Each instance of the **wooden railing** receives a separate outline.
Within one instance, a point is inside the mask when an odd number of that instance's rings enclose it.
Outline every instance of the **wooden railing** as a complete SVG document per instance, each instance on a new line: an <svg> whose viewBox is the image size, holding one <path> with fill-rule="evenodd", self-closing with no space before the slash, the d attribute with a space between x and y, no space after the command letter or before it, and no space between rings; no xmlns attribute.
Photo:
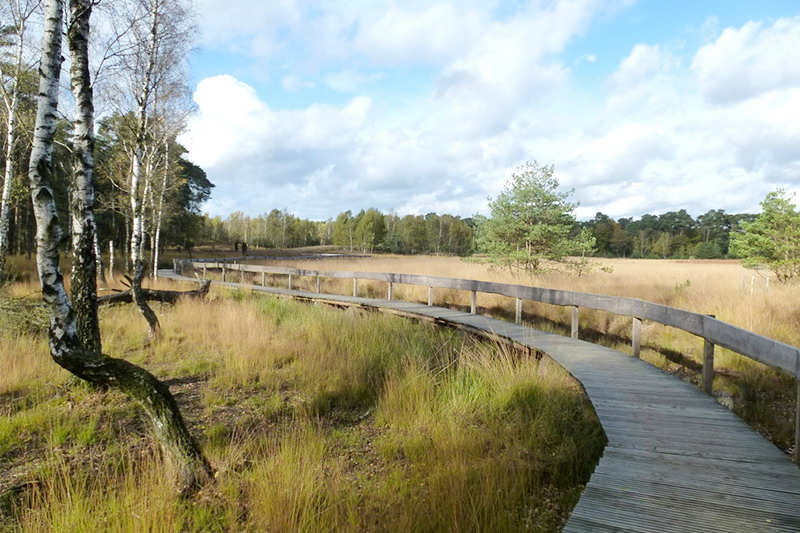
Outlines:
<svg viewBox="0 0 800 533"><path fill-rule="evenodd" d="M232 272L238 272L242 281L244 273L261 274L261 284L265 286L267 273L288 276L288 288L293 290L295 277L310 277L316 280L316 292L321 294L321 279L353 279L353 296L358 296L358 280L373 280L387 283L387 299L393 300L395 283L428 287L428 305L434 304L434 289L441 288L470 292L470 313L477 313L477 293L498 294L516 299L515 319L518 324L522 322L522 301L527 300L571 308L571 337L579 337L579 308L585 308L605 311L632 318L632 352L637 358L640 354L642 321L646 320L683 330L704 339L702 377L704 390L711 394L714 374L714 346L721 346L771 367L788 373L797 380L797 402L795 416L795 461L800 460L800 368L800 349L724 322L712 316L670 307L634 298L619 297L519 285L443 277L408 274L347 271L321 271L272 266L240 264L235 261L203 260L175 260L174 271L182 275L189 269L200 270L205 279L209 270L221 270L223 281L227 281Z"/></svg>

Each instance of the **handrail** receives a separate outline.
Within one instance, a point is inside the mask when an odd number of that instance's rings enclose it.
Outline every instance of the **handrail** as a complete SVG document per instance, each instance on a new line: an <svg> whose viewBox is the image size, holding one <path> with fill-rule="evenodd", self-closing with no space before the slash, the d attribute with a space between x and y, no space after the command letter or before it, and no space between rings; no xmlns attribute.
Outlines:
<svg viewBox="0 0 800 533"><path fill-rule="evenodd" d="M766 365L785 371L795 377L800 376L800 349L795 347L738 327L709 316L633 298L610 296L520 285L423 275L356 271L322 271L260 265L192 260L180 262L191 264L193 268L218 269L224 268L232 271L289 275L301 277L366 280L460 290L501 295L560 306L584 307L655 322L682 330L703 338L712 343L739 353Z"/></svg>
<svg viewBox="0 0 800 533"><path fill-rule="evenodd" d="M346 271L322 271L262 265L250 265L233 262L213 260L182 260L174 259L173 270L181 275L186 267L202 269L205 278L209 269L221 269L224 282L227 270L262 274L262 286L267 274L289 275L288 289L293 289L293 277L316 277L316 293L320 292L320 278L353 279L353 295L357 296L359 279L387 282L388 286L388 300L393 299L393 283L428 286L428 305L433 305L433 287L471 291L471 313L477 313L477 292L490 293L516 298L516 322L521 323L522 299L572 308L572 337L578 338L579 308L583 307L633 317L632 334L633 354L639 357L641 321L647 320L683 330L705 339L702 372L703 389L711 394L714 374L714 346L719 345L766 365L787 372L797 380L797 397L795 413L795 437L794 460L800 465L800 349L790 345L729 324L714 317L658 304L635 298L619 297L520 285L434 276L393 273Z"/></svg>

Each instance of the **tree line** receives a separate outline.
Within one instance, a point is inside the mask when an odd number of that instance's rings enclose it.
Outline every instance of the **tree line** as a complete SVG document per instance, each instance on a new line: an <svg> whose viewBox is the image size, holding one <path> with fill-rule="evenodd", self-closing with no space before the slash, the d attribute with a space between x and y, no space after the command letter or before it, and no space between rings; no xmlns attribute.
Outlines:
<svg viewBox="0 0 800 533"><path fill-rule="evenodd" d="M325 221L315 221L299 218L285 210L275 209L253 218L241 212L235 212L225 218L203 216L199 239L206 242L245 242L252 248L287 248L318 245L334 245L346 250L369 253L382 252L402 254L437 254L467 256L474 251L474 220L446 214L407 215L401 216L393 212L385 214L373 207L354 214L349 210Z"/></svg>
<svg viewBox="0 0 800 533"><path fill-rule="evenodd" d="M480 215L464 218L448 214L400 215L393 212L385 213L372 208L355 213L348 210L324 221L315 221L298 217L284 209L278 209L253 217L238 211L225 217L204 215L200 218L199 228L182 228L183 236L169 240L176 243L183 240L218 243L245 242L256 248L290 248L319 245L336 245L346 250L373 253L468 255L488 252L492 240L478 238L478 227L489 219ZM548 240L571 244L564 249L565 255L583 254L591 256L646 258L715 258L736 257L730 250L730 235L742 230L743 225L756 219L756 214L730 214L721 209L709 211L694 218L682 209L657 215L652 214L616 219L599 212L590 220L578 221L574 217L551 227L563 232L568 239L560 241L549 234ZM574 209L574 204L557 206L556 218ZM590 237L594 238L594 246L586 246Z"/></svg>
<svg viewBox="0 0 800 533"><path fill-rule="evenodd" d="M743 225L756 219L758 215L743 213L733 214L721 209L713 209L694 218L684 209L664 213L659 215L646 214L637 219L633 218L620 218L616 220L599 211L592 219L578 223L581 227L590 230L595 239L596 255L607 257L661 258L689 258L708 259L734 257L730 248L731 235L741 231Z"/></svg>

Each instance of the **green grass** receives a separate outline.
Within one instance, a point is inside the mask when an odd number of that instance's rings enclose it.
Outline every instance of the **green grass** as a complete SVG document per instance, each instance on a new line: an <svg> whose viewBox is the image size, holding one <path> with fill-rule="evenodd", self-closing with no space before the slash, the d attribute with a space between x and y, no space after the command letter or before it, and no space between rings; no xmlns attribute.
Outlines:
<svg viewBox="0 0 800 533"><path fill-rule="evenodd" d="M189 302L159 309L165 335L158 345L146 349L134 348L146 328L129 306L103 310L104 350L137 361L171 382L191 430L200 440L218 473L214 483L188 502L179 499L137 407L120 395L79 386L46 389L38 400L9 408L10 397L0 397L0 473L0 489L5 494L0 515L0 531L232 531L555 531L562 525L602 450L604 436L587 402L571 377L546 359L540 362L457 332L386 315L347 311L242 293L213 292L208 302ZM28 391L34 378L22 371L9 390Z"/></svg>

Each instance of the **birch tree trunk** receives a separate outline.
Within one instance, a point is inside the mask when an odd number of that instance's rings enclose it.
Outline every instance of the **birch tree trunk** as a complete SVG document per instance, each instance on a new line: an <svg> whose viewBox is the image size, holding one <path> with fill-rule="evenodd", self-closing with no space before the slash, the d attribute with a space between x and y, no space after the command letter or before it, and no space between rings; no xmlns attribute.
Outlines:
<svg viewBox="0 0 800 533"><path fill-rule="evenodd" d="M71 71L71 89L75 99L76 111L73 123L73 148L72 152L74 180L71 207L72 236L74 255L72 270L71 297L76 316L77 334L85 350L102 354L101 339L97 309L97 281L96 224L94 213L94 149L95 143L93 93L90 81L88 52L89 20L92 5L90 0L70 0L71 22L68 29L68 44L72 60Z"/></svg>
<svg viewBox="0 0 800 533"><path fill-rule="evenodd" d="M166 138L164 150L165 151L164 168L161 187L158 200L157 209L155 215L155 232L153 242L153 264L152 271L156 280L158 276L158 266L160 251L160 238L164 207L164 197L167 186L170 167L169 162L169 140Z"/></svg>
<svg viewBox="0 0 800 533"><path fill-rule="evenodd" d="M79 336L76 314L67 295L59 267L59 246L62 236L52 187L53 167L52 154L57 112L61 56L61 42L64 19L64 0L46 0L45 18L36 123L29 172L31 195L37 226L37 262L43 298L50 311L51 319L49 342L51 354L55 362L75 375L90 382L118 388L140 403L151 420L166 457L177 469L182 492L188 492L211 477L211 469L195 441L187 431L177 405L168 388L148 372L124 360L112 358L84 347ZM73 17L69 32L71 49L83 47L87 44L92 0L69 0ZM72 60L79 64L87 55L84 47ZM80 66L72 73L88 74L88 70ZM83 175L91 178L91 173L84 168ZM84 164L88 160L84 157L77 162ZM84 312L89 307L80 307L77 311ZM88 83L87 79L76 84Z"/></svg>
<svg viewBox="0 0 800 533"><path fill-rule="evenodd" d="M132 161L130 192L131 210L132 214L131 259L133 266L133 275L131 288L134 301L149 325L148 341L155 339L159 333L159 320L143 296L141 290L145 264L143 256L144 224L144 217L143 200L140 196L139 190L142 182L142 171L148 116L148 106L150 99L152 78L155 67L158 39L159 5L158 1L152 6L150 14L151 18L147 51L146 66L142 81L140 93L138 97L138 105L136 138Z"/></svg>

